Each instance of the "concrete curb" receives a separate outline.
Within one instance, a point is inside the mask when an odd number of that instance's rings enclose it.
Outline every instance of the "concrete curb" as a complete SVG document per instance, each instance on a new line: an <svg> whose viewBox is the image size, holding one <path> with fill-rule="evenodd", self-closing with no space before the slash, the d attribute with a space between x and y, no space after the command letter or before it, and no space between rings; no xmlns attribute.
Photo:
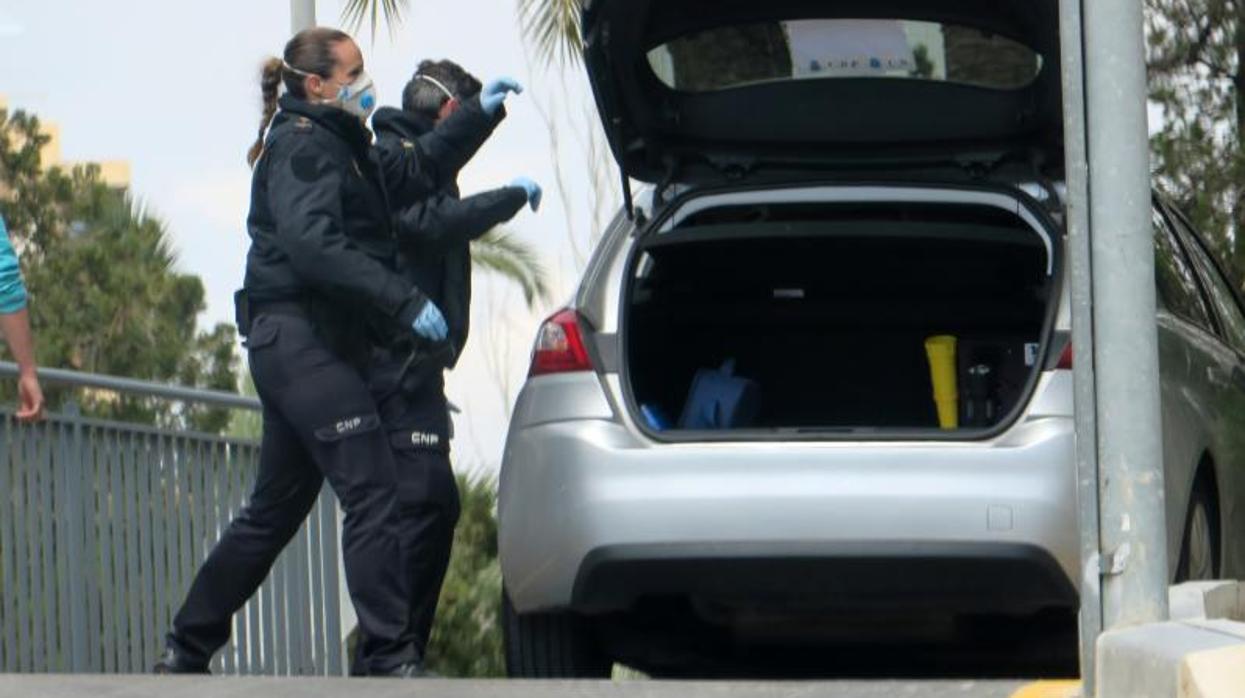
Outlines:
<svg viewBox="0 0 1245 698"><path fill-rule="evenodd" d="M1103 633L1097 644L1097 698L1241 698L1245 693L1245 623L1225 620L1187 620L1145 625Z"/></svg>
<svg viewBox="0 0 1245 698"><path fill-rule="evenodd" d="M1221 619L1245 622L1245 583L1230 581L1214 581L1210 582L1191 582L1171 587L1169 593L1170 614L1172 620Z"/></svg>
<svg viewBox="0 0 1245 698"><path fill-rule="evenodd" d="M0 698L340 698L648 698L1009 698L1021 687L1017 681L993 681L759 682L579 681L509 681L433 680L403 681L370 679L185 677L60 675L0 675ZM1047 694L1030 694L1047 698Z"/></svg>

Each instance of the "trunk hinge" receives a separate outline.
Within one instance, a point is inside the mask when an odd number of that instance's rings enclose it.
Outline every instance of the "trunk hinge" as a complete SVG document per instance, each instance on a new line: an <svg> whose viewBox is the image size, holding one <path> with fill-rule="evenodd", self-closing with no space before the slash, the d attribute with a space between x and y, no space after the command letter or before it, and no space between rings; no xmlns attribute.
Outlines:
<svg viewBox="0 0 1245 698"><path fill-rule="evenodd" d="M625 170L620 169L622 184L623 206L628 220L635 221L635 213L633 201L633 196L630 183L630 179Z"/></svg>

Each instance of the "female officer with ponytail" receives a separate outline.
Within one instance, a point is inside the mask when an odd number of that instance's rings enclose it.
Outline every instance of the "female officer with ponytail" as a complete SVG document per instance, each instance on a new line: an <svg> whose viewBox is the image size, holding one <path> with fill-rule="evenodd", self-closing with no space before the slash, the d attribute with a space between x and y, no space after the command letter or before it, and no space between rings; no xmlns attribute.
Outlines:
<svg viewBox="0 0 1245 698"><path fill-rule="evenodd" d="M401 550L395 522L395 461L362 372L376 338L406 332L434 341L445 337L445 321L433 303L394 271L388 194L415 196L439 186L439 172L456 172L478 147L469 119L486 117L480 110L422 140L406 153L382 159L373 149L365 122L377 100L356 42L340 31L318 28L300 32L286 45L283 58L269 60L262 73L264 112L259 139L247 157L254 170L248 228L251 239L243 291L238 294L239 331L247 339L248 361L263 407L263 431L257 480L245 508L235 517L199 571L167 637L167 650L155 670L160 673L202 673L229 636L232 618L257 589L314 504L326 478L345 510L342 545L347 581L364 639L360 652L366 672L374 676L415 676L423 672L411 644L407 583L397 564ZM280 84L287 92L277 99Z"/></svg>

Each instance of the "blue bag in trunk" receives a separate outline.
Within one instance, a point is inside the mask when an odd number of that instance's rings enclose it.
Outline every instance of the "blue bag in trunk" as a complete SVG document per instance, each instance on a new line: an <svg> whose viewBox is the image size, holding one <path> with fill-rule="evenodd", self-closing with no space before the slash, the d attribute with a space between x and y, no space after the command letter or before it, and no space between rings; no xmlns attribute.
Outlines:
<svg viewBox="0 0 1245 698"><path fill-rule="evenodd" d="M755 381L734 375L736 362L730 358L720 369L700 369L694 376L688 398L679 422L679 428L687 430L719 430L751 427L760 410L760 388Z"/></svg>

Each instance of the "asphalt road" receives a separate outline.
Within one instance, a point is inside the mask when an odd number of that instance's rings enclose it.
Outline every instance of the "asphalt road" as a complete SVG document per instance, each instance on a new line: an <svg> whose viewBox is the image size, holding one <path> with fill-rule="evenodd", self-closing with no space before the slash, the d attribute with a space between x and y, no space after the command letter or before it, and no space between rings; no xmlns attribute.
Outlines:
<svg viewBox="0 0 1245 698"><path fill-rule="evenodd" d="M352 698L393 698L415 696L434 698L787 698L1010 698L1014 696L1067 696L1067 692L1044 693L1017 681L853 682L670 682L644 681L584 682L508 681L298 679L128 676L28 676L4 675L0 677L0 698L325 698L341 696Z"/></svg>

